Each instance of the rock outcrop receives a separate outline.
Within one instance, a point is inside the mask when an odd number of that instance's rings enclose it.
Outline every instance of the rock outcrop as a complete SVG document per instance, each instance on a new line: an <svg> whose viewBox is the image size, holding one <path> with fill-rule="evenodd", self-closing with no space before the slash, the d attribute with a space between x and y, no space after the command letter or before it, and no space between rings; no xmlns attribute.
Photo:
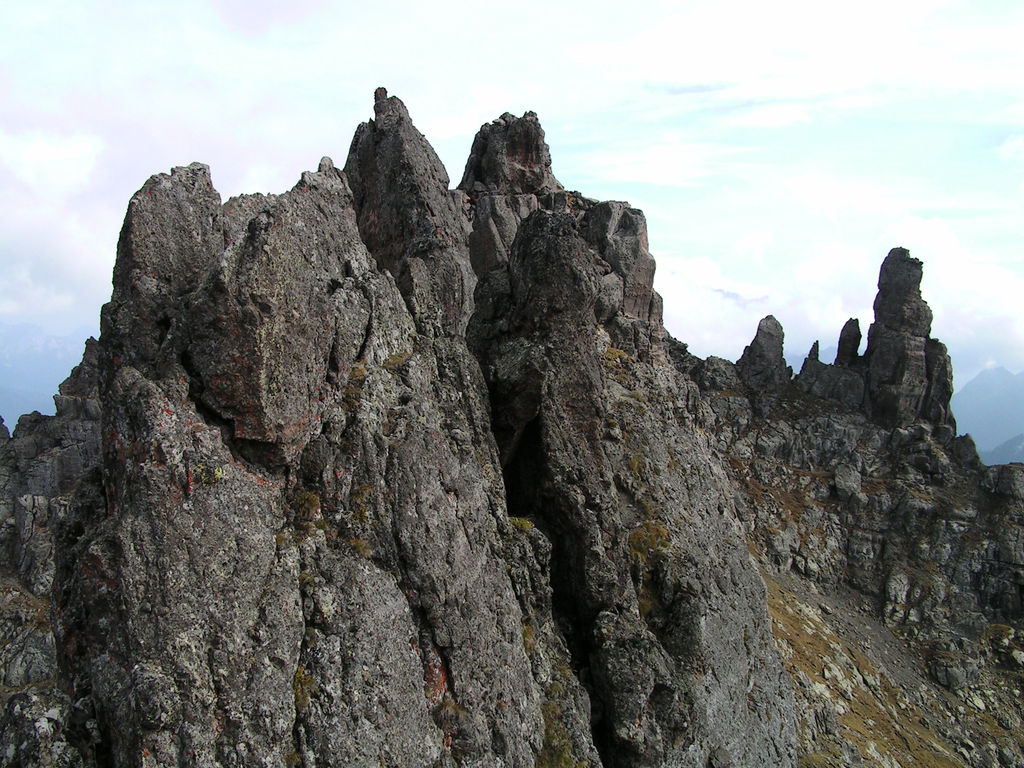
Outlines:
<svg viewBox="0 0 1024 768"><path fill-rule="evenodd" d="M552 173L550 152L543 131L535 113L527 112L519 119L507 112L492 123L481 126L473 142L459 189L474 197L487 194L543 196L564 189Z"/></svg>
<svg viewBox="0 0 1024 768"><path fill-rule="evenodd" d="M79 485L98 464L101 450L97 368L98 346L92 338L86 344L82 362L61 385L55 398L56 415L29 414L20 418L13 437L0 444L0 684L0 697L5 705L0 720L0 744L5 745L0 765L76 766L84 763L70 724L83 712L60 683L62 654L55 641L55 573L63 542L61 534L68 522Z"/></svg>
<svg viewBox="0 0 1024 768"><path fill-rule="evenodd" d="M868 394L872 416L885 426L903 426L921 416L936 424L946 423L950 420L948 406L952 391L952 368L944 345L929 338L932 316L931 310L920 296L921 262L910 257L906 249L896 248L889 253L882 265L879 277L879 291L874 304L875 321L869 330L867 350L865 355L868 366Z"/></svg>
<svg viewBox="0 0 1024 768"><path fill-rule="evenodd" d="M762 322L754 341L736 365L710 357L695 369L714 414L713 426L741 492L739 513L769 586L769 606L796 693L801 747L810 764L857 765L860 758L875 764L1024 765L1017 731L1023 714L1019 702L1020 667L1008 657L1018 647L1024 606L1024 509L1018 500L1019 466L983 468L969 436L955 437L955 423L949 409L952 375L944 345L929 337L931 312L920 296L921 264L903 249L893 249L883 263L866 353L859 356L860 324L852 319L843 327L835 364L821 363L816 342L791 386L760 372L781 367L781 333L768 318ZM977 740L986 747L966 750L960 745ZM900 712L914 712L908 720L891 708L894 696ZM989 711L1000 712L997 723L985 719ZM875 726L867 732L856 724L870 720Z"/></svg>
<svg viewBox="0 0 1024 768"><path fill-rule="evenodd" d="M1 766L569 766L1022 765L1018 657L1024 660L1024 479L1018 467L984 468L949 414L950 365L919 292L921 264L898 248L884 261L866 355L856 320L844 327L834 365L819 362L816 344L796 379L783 360L783 328L769 315L739 362L696 358L665 332L643 214L625 203L592 201L558 184L536 114L506 115L480 129L457 190L399 99L377 90L373 120L357 128L343 171L326 158L286 193L220 199L201 163L152 177L129 203L101 333L57 396L57 416L23 416L12 437L0 429Z"/></svg>
<svg viewBox="0 0 1024 768"><path fill-rule="evenodd" d="M769 315L760 321L756 334L750 345L746 347L736 365L737 372L742 380L752 389L759 392L776 392L787 386L792 378L792 369L786 364L783 356L784 338L783 328L774 316Z"/></svg>
<svg viewBox="0 0 1024 768"><path fill-rule="evenodd" d="M353 194L360 235L380 268L388 270L395 278L420 333L463 335L471 313L475 279L467 257L468 226L454 195L448 192L448 177L439 158L424 137L415 128L403 103L380 87L375 94L374 120L360 125L354 136L344 170Z"/></svg>
<svg viewBox="0 0 1024 768"><path fill-rule="evenodd" d="M850 319L841 330L836 358L833 366L820 363L816 345L806 360L797 379L798 386L806 392L858 408L882 426L890 428L909 426L921 418L955 435L956 424L949 406L952 393L952 364L945 346L930 336L932 312L919 293L923 264L902 248L893 248L883 262L878 279L878 291L874 304L875 320L869 329L867 347L863 357L858 354L861 337L859 321Z"/></svg>

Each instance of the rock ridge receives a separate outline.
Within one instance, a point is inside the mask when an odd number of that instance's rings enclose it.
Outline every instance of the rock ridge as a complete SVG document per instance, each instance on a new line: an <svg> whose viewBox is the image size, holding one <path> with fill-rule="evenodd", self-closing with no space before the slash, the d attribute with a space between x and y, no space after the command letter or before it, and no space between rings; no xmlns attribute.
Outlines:
<svg viewBox="0 0 1024 768"><path fill-rule="evenodd" d="M985 468L949 411L952 369L920 292L922 263L896 248L883 261L866 352L855 319L844 326L834 364L820 363L816 343L796 378L783 360L783 327L768 315L738 362L695 358L664 330L644 215L626 202L591 200L557 182L538 116L504 114L478 131L457 190L401 101L381 88L374 95L374 118L356 128L343 169L326 157L285 193L220 199L206 166L196 163L150 178L128 204L101 335L59 391L56 417L23 416L12 436L0 428L0 741L1 766L569 766L1024 765L1019 689L1024 661L1024 475L1018 466Z"/></svg>

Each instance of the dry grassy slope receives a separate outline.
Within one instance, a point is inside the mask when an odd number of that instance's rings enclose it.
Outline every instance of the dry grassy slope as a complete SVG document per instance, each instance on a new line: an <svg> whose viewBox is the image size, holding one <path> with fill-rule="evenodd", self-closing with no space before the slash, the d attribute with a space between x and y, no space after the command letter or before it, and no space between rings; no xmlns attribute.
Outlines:
<svg viewBox="0 0 1024 768"><path fill-rule="evenodd" d="M800 716L801 766L839 766L860 764L907 768L985 765L1000 766L1000 748L1010 745L1020 725L1012 711L1020 706L1021 674L990 666L981 672L985 680L960 698L930 683L924 675L924 657L912 653L905 641L861 610L854 593L822 595L802 579L765 575L774 635L794 683ZM973 739L955 735L949 725L954 722Z"/></svg>

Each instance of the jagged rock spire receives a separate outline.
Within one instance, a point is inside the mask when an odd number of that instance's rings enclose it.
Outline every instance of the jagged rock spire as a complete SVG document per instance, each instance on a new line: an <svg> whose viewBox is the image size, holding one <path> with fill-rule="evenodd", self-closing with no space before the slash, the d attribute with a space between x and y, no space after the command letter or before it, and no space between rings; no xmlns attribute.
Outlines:
<svg viewBox="0 0 1024 768"><path fill-rule="evenodd" d="M550 152L537 115L533 112L526 112L520 119L507 112L491 123L482 125L474 140L459 188L473 196L486 192L505 194L528 194L541 195L561 190L562 186L552 174Z"/></svg>
<svg viewBox="0 0 1024 768"><path fill-rule="evenodd" d="M954 424L949 408L949 399L952 393L952 369L945 346L930 338L932 312L920 294L920 284L923 270L921 261L911 257L906 248L892 248L880 268L877 296L874 303L875 321L869 330L865 357L868 363L867 394L870 415L877 421L887 426L904 426L922 417L936 423Z"/></svg>
<svg viewBox="0 0 1024 768"><path fill-rule="evenodd" d="M750 345L746 347L736 366L741 377L748 385L757 390L778 391L787 385L792 377L792 369L787 365L783 356L784 332L782 326L774 316L768 315L760 321L756 334Z"/></svg>
<svg viewBox="0 0 1024 768"><path fill-rule="evenodd" d="M834 367L808 357L797 380L798 386L807 392L838 401L862 411L884 427L904 427L920 419L955 429L955 423L949 406L952 393L952 366L945 345L930 337L932 312L921 296L920 285L923 269L921 261L911 257L906 248L892 248L880 268L877 296L874 303L875 321L869 329L867 347L863 356L857 355L862 336L857 319L849 319L841 331Z"/></svg>
<svg viewBox="0 0 1024 768"><path fill-rule="evenodd" d="M836 366L852 366L858 361L858 353L862 337L859 322L856 318L851 318L844 325L840 334L835 362Z"/></svg>
<svg viewBox="0 0 1024 768"><path fill-rule="evenodd" d="M468 223L448 190L449 179L442 163L423 135L416 129L403 102L379 87L374 96L374 120L359 125L352 141L344 170L355 199L360 235L380 267L391 271L416 321L418 332L430 335L464 334L472 310L475 281L467 249Z"/></svg>

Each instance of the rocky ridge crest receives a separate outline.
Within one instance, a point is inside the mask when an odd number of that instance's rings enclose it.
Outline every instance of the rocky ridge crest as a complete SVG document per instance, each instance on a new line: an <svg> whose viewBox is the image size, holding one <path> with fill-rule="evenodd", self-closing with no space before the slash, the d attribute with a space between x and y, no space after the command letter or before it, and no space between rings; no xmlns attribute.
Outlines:
<svg viewBox="0 0 1024 768"><path fill-rule="evenodd" d="M844 328L835 365L820 363L814 349L795 380L784 362L782 325L768 316L739 362L695 358L665 332L643 214L625 203L591 201L558 183L536 114L506 115L480 128L457 190L399 99L377 90L373 120L358 127L342 171L326 158L286 193L219 200L205 165L196 164L151 178L129 203L101 335L60 391L56 417L23 416L12 438L0 442L0 534L4 671L1 766L304 765L500 766L1020 765L1021 604L1024 581L1024 476L1016 466L985 468L949 413L951 367L919 290L921 264L897 248L884 261L865 355L856 321ZM878 651L858 643L853 627L875 633Z"/></svg>

